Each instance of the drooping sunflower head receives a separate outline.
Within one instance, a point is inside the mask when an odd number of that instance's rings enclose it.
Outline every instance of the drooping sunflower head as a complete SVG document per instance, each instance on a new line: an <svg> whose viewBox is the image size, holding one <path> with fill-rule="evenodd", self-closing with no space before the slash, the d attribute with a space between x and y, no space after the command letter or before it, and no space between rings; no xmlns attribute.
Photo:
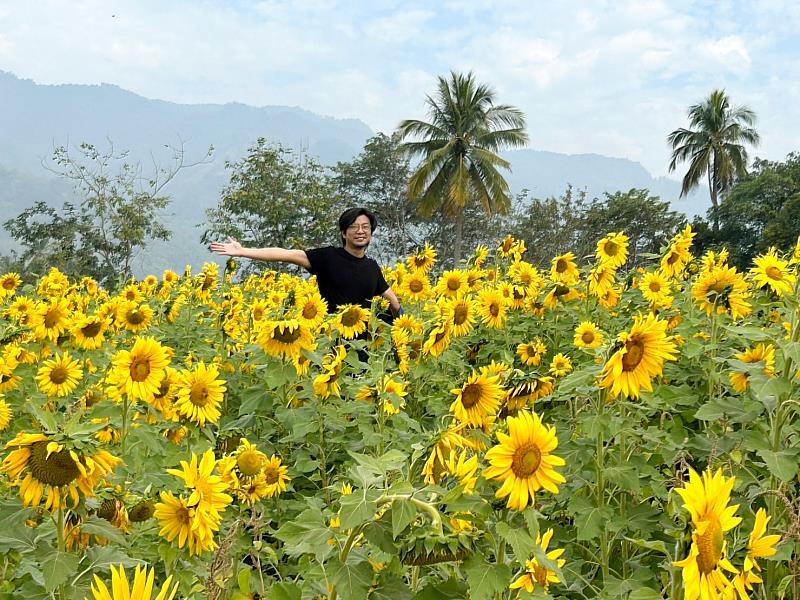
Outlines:
<svg viewBox="0 0 800 600"><path fill-rule="evenodd" d="M424 343L422 350L423 354L435 357L440 355L449 345L452 337L452 326L448 320L443 320L434 326L428 334L427 338Z"/></svg>
<svg viewBox="0 0 800 600"><path fill-rule="evenodd" d="M764 363L763 371L766 376L771 377L775 375L775 347L771 344L758 343L754 348L747 349L744 353L736 353L735 358L745 363L750 364L760 362ZM749 385L749 373L745 371L732 371L730 375L731 384L738 393L744 393L747 389Z"/></svg>

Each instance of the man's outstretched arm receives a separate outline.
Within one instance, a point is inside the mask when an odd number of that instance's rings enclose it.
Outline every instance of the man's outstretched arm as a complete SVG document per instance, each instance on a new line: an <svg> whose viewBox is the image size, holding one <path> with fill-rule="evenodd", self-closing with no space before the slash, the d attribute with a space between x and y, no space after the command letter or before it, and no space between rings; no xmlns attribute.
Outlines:
<svg viewBox="0 0 800 600"><path fill-rule="evenodd" d="M258 260L276 262L282 262L294 264L309 270L311 265L305 250L287 249L275 247L263 248L247 248L242 246L239 242L229 236L227 242L212 242L209 247L212 252L223 256L240 257Z"/></svg>

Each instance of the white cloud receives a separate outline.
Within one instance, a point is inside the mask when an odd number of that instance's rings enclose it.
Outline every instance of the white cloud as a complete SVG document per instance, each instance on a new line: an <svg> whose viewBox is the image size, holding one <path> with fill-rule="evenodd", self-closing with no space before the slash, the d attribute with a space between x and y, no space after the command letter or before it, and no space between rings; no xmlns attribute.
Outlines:
<svg viewBox="0 0 800 600"><path fill-rule="evenodd" d="M702 46L702 50L706 53L720 65L732 72L740 72L744 69L749 69L752 63L750 56L744 41L740 36L727 36L718 39L705 42Z"/></svg>

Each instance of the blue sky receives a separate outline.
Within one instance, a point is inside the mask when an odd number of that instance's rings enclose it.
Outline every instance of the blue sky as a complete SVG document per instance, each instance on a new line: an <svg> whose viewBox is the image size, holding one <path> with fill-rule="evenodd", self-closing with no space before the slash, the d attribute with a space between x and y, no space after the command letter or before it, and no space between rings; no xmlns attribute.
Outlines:
<svg viewBox="0 0 800 600"><path fill-rule="evenodd" d="M719 86L725 88L736 104L747 104L758 113L762 145L751 154L778 161L800 147L800 3L765 0L759 2L655 0L563 2L473 0L420 2L310 0L306 2L224 0L38 0L34 2L0 0L0 68L40 83L112 83L150 98L189 103L236 101L254 105L293 105L331 116L360 118L376 131L391 131L403 118L424 117L424 97L434 89L436 77L454 70L474 70L480 80L494 86L499 101L518 106L526 113L532 148L567 153L591 152L637 160L655 175L665 175L670 153L664 140L670 131L685 124L685 109Z"/></svg>

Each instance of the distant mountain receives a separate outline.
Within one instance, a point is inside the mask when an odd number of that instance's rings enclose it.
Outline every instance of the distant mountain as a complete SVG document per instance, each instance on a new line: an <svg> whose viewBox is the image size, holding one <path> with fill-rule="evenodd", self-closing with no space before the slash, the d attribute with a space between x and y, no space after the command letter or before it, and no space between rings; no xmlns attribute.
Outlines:
<svg viewBox="0 0 800 600"><path fill-rule="evenodd" d="M259 136L315 156L325 165L349 160L359 153L373 132L362 121L321 116L299 108L275 106L254 107L236 103L187 105L148 99L113 85L40 85L0 70L0 221L11 218L40 198L58 206L71 195L69 184L45 170L41 164L52 156L54 146L90 142L105 150L112 140L116 149L129 151L130 160L142 162L144 174L153 163L166 165L171 154L165 146L183 144L189 163L203 157L210 144L214 146L213 161L184 170L163 190L173 198L166 219L174 234L170 242L153 244L135 263L139 273L157 272L165 268L182 269L188 262L196 267L213 257L199 244L200 224L205 220L205 209L216 205L230 174L224 168L225 161L238 161ZM535 150L522 150L505 153L514 168L508 180L514 193L526 188L536 197L559 196L569 182L577 189L586 189L589 198L618 190L647 188L689 215L706 211L695 199L678 201L679 183L665 178L654 178L637 162L593 154L567 155ZM7 252L12 242L5 231L0 228L0 252Z"/></svg>

